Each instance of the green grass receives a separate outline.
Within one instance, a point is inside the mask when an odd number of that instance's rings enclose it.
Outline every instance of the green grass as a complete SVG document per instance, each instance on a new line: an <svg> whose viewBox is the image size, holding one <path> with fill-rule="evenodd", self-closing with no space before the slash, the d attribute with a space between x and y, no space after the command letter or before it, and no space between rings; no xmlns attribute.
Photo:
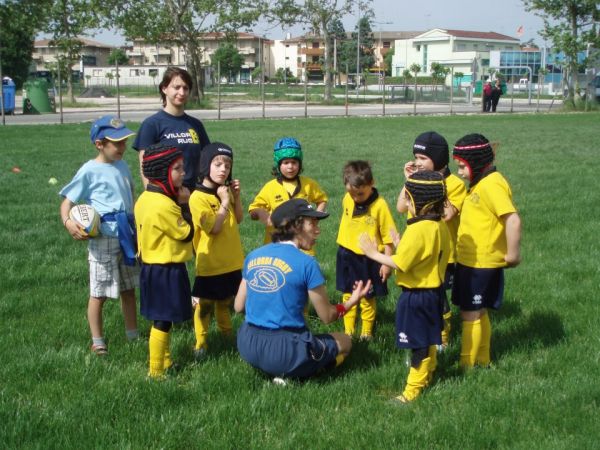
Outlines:
<svg viewBox="0 0 600 450"><path fill-rule="evenodd" d="M331 217L323 222L318 254L333 302L340 297L334 290L335 242L342 193L341 169L346 159L367 158L373 163L377 187L392 206L401 187L403 163L411 157L411 144L417 134L434 128L452 143L466 133L480 132L500 144L497 161L499 169L509 180L524 224L522 247L523 264L506 272L505 306L492 316L494 368L463 374L458 370L460 324L455 314L452 345L440 360L436 381L415 404L399 408L388 404L388 399L402 390L407 374L404 354L395 349L393 320L397 288L379 303L376 337L369 345L357 343L342 369L305 383L279 389L240 360L232 343L211 332L209 358L201 365L193 364L191 323L177 326L173 333L173 353L183 370L162 383L146 380L148 323L140 318L143 340L127 345L118 304L111 301L105 308L105 331L111 356L103 360L92 355L85 313L88 293L86 247L70 238L60 223L58 190L94 152L88 140L89 125L0 127L0 239L2 243L0 309L2 320L0 378L0 436L3 448L442 448L596 448L600 435L597 418L600 400L598 319L600 279L598 225L598 113L586 114L371 118L206 122L210 138L231 144L235 151L234 175L241 179L245 206L269 177L273 142L284 134L298 137L305 150L305 174L318 180L330 196ZM240 227L246 252L261 243L263 228L246 218ZM136 153L130 150L125 156L139 185ZM310 324L314 330L341 330L341 322L326 327L312 317ZM48 185L49 177L58 177L59 185ZM16 165L23 170L17 175L9 170ZM233 318L236 329L243 318Z"/></svg>

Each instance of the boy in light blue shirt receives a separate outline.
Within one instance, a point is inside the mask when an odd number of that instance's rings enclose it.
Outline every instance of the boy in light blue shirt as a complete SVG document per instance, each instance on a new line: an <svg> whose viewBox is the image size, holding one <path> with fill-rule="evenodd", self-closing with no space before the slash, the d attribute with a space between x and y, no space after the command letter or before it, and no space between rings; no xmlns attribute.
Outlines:
<svg viewBox="0 0 600 450"><path fill-rule="evenodd" d="M135 289L138 284L139 270L135 262L135 252L133 234L133 180L127 164L122 160L126 147L127 138L135 134L119 119L112 116L104 116L94 122L91 127L90 138L98 152L96 158L85 163L78 171L72 180L58 193L64 198L60 207L61 220L69 233L75 240L88 240L90 276L90 294L87 313L93 343L91 349L98 355L106 355L108 351L103 332L102 310L106 298L121 298L121 304L124 317L127 338L132 340L138 337L137 326ZM91 205L101 217L100 234L92 240L69 216L70 209L77 203L83 203Z"/></svg>

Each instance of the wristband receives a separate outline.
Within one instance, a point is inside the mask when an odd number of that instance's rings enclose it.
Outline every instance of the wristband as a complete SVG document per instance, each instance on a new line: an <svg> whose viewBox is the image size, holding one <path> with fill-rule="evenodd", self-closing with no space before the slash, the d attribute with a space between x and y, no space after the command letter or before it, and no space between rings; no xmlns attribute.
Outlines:
<svg viewBox="0 0 600 450"><path fill-rule="evenodd" d="M342 317L346 314L347 311L344 305L345 304L339 303L335 305L338 315L338 319Z"/></svg>

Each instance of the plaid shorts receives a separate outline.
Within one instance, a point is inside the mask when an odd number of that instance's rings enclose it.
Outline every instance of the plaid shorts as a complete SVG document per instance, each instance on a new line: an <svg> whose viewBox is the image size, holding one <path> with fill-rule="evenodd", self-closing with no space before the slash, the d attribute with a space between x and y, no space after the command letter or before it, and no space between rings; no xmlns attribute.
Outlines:
<svg viewBox="0 0 600 450"><path fill-rule="evenodd" d="M121 292L136 288L139 284L139 274L140 270L138 264L134 266L128 266L124 264L123 258L118 239L114 237L100 236L89 240L88 250L89 254L88 256L90 277L90 296L100 298L119 298Z"/></svg>

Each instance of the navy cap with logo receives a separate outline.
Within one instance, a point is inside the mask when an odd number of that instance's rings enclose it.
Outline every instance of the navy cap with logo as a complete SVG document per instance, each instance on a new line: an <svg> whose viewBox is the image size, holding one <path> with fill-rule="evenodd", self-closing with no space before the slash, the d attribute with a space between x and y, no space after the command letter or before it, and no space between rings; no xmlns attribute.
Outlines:
<svg viewBox="0 0 600 450"><path fill-rule="evenodd" d="M107 140L118 142L135 135L135 132L127 128L122 120L111 115L106 115L93 122L90 132L91 143L95 143L98 140L109 139Z"/></svg>
<svg viewBox="0 0 600 450"><path fill-rule="evenodd" d="M445 138L439 134L433 131L428 131L417 136L413 145L413 154L423 154L432 160L434 165L434 170L439 171L449 164L449 150L447 142Z"/></svg>
<svg viewBox="0 0 600 450"><path fill-rule="evenodd" d="M200 158L198 174L198 183L201 183L205 177L210 177L210 167L213 159L219 155L229 157L233 161L233 151L231 147L226 144L219 142L215 142L208 144L202 149ZM232 170L231 170L227 181L231 181L232 177Z"/></svg>
<svg viewBox="0 0 600 450"><path fill-rule="evenodd" d="M312 206L307 200L295 198L297 199L291 199L278 206L273 212L271 216L271 221L274 226L278 228L300 217L312 217L320 220L329 216L329 213L319 211Z"/></svg>

